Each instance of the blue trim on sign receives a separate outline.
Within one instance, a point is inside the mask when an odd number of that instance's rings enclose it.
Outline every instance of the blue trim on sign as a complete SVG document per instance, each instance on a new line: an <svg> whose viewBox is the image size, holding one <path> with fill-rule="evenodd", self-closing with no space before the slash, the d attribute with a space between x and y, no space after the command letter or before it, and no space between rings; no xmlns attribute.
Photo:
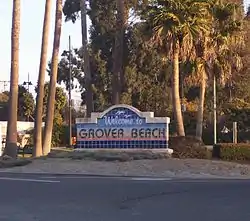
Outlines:
<svg viewBox="0 0 250 221"><path fill-rule="evenodd" d="M168 141L166 140L146 140L122 141L109 141L105 140L91 141L87 140L89 141L77 141L76 148L82 148L91 149L100 148L107 149L111 148L120 149L134 149L138 148L145 149L164 149L168 147Z"/></svg>

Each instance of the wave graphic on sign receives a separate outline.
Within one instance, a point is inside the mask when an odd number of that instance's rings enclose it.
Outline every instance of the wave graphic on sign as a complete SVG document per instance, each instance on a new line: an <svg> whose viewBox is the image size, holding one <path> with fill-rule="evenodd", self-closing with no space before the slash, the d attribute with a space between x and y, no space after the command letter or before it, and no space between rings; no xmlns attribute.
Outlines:
<svg viewBox="0 0 250 221"><path fill-rule="evenodd" d="M115 112L114 115L117 116L122 117L128 119L126 118L130 118L133 116L130 114L126 114L126 112L124 111L119 110Z"/></svg>

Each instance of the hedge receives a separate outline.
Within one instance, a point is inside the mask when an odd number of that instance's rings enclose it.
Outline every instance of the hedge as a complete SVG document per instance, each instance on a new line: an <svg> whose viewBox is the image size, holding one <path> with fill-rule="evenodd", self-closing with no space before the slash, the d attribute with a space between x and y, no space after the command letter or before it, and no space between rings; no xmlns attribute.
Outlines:
<svg viewBox="0 0 250 221"><path fill-rule="evenodd" d="M236 144L232 143L220 143L222 144L218 144L214 145L213 150L213 157L218 158L223 160L234 161L250 161L250 144L244 143L240 143Z"/></svg>

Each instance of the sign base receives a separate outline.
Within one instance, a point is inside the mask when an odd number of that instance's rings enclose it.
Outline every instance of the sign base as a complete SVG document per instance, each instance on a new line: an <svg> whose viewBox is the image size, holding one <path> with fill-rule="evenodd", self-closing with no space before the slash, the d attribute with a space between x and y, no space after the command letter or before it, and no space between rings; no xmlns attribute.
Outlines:
<svg viewBox="0 0 250 221"><path fill-rule="evenodd" d="M142 152L146 151L145 152L149 151L153 153L165 153L171 155L172 155L173 151L174 150L169 148L161 149L124 149L118 148L114 149L110 148L93 148L89 149L81 148L75 148L74 151L77 152L84 152L82 151L93 152L99 151L106 152L119 152L117 153L124 152Z"/></svg>

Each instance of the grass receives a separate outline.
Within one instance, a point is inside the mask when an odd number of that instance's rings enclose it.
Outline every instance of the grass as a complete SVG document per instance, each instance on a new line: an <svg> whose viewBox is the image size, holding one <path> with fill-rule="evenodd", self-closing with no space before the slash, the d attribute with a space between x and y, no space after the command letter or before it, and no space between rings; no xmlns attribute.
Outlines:
<svg viewBox="0 0 250 221"><path fill-rule="evenodd" d="M164 159L169 158L169 154L160 152L159 153L148 150L141 151L137 150L131 151L120 151L106 150L84 151L73 151L73 149L69 150L70 149L55 149L57 150L52 150L50 154L49 153L48 158L66 158L74 160L85 160L106 161L118 161L123 162L135 160L151 159L149 160L158 159Z"/></svg>

